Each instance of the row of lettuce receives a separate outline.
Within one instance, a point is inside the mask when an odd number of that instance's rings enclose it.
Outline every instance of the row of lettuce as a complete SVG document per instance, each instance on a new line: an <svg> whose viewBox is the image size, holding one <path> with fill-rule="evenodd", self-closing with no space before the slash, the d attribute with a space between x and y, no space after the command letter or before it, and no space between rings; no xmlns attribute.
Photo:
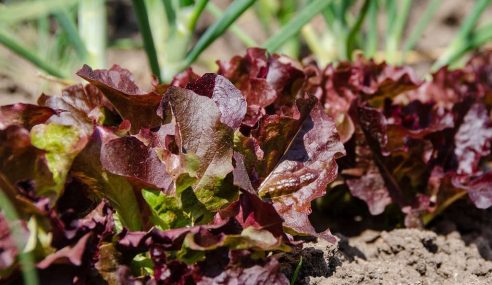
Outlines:
<svg viewBox="0 0 492 285"><path fill-rule="evenodd" d="M361 58L321 68L310 62L301 64L281 55L270 55L261 49L249 49L245 55L218 62L218 72L199 76L190 69L179 75L168 85L154 84L151 92L144 92L135 83L130 72L118 66L105 70L93 70L85 65L77 74L90 83L67 87L60 96L41 95L37 105L19 104L0 107L0 186L20 218L13 221L0 216L0 279L9 284L21 283L19 253L29 254L35 260L36 272L42 284L215 284L219 283L290 284L279 260L282 255L302 247L299 237L312 236L336 242L329 230L318 232L309 220L312 202L339 186L366 203L371 215L383 214L388 205L396 205L405 216L404 222L407 227L423 226L457 199L467 195L478 209L492 206L492 179L490 145L492 138L492 53L485 52L472 57L463 69L440 69L427 80L418 80L410 68L390 66ZM13 226L22 231L22 248L18 248L11 232Z"/></svg>

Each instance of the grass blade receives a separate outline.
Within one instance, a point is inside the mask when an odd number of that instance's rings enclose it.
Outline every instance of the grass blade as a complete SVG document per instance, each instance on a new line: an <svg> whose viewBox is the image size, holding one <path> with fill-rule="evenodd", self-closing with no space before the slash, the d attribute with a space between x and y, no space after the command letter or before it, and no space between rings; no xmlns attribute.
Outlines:
<svg viewBox="0 0 492 285"><path fill-rule="evenodd" d="M23 251L24 246L22 242L24 238L18 223L20 220L14 207L5 193L2 188L0 191L0 208L2 211L5 218L8 223L10 228L11 236L16 246L19 253L18 255L19 259L24 282L27 285L38 285L39 283L35 268L34 261L32 255Z"/></svg>
<svg viewBox="0 0 492 285"><path fill-rule="evenodd" d="M364 4L359 14L355 23L349 33L347 38L346 51L346 55L349 60L353 59L352 58L352 54L354 50L355 42L357 35L359 32L361 28L368 11L371 2L376 2L369 0L365 0Z"/></svg>
<svg viewBox="0 0 492 285"><path fill-rule="evenodd" d="M77 27L72 19L68 13L64 10L60 10L54 13L56 19L59 24L66 33L77 54L81 60L85 62L88 57L88 53L86 47L84 43L80 37L78 32Z"/></svg>
<svg viewBox="0 0 492 285"><path fill-rule="evenodd" d="M161 83L162 81L157 54L152 35L148 18L148 16L144 1L138 0L132 0L137 18L141 34L144 42L144 46L151 69L154 75L158 78Z"/></svg>
<svg viewBox="0 0 492 285"><path fill-rule="evenodd" d="M3 31L0 30L0 43L17 55L30 62L42 70L49 74L59 78L66 78L66 76L59 71L59 69L53 66L46 62L42 59L36 54L24 47L24 45L18 42L13 38Z"/></svg>
<svg viewBox="0 0 492 285"><path fill-rule="evenodd" d="M45 0L43 1L26 1L18 2L6 5L0 5L0 23L4 24L12 24L20 21L36 19L42 16L46 16L62 8L67 8L72 6L81 0Z"/></svg>
<svg viewBox="0 0 492 285"><path fill-rule="evenodd" d="M298 278L299 273L301 268L303 264L303 259L301 255L298 265L297 263L297 265L293 274L290 281L290 285L295 285Z"/></svg>
<svg viewBox="0 0 492 285"><path fill-rule="evenodd" d="M369 25L365 49L365 56L369 58L373 58L377 50L378 42L378 24L377 20L378 14L378 1L370 1L370 4L368 14L369 19L368 22Z"/></svg>
<svg viewBox="0 0 492 285"><path fill-rule="evenodd" d="M290 21L285 25L272 37L263 44L263 47L267 49L270 52L274 52L279 48L290 38L299 32L303 26L309 22L313 18L326 8L333 1L327 0L314 0L304 8Z"/></svg>
<svg viewBox="0 0 492 285"><path fill-rule="evenodd" d="M247 46L245 47L251 47L256 46L258 45L254 39L253 39L245 32L236 25L232 24L229 28L232 33L242 42ZM215 18L220 18L223 14L223 13L216 5L211 2L207 5L207 11L211 13Z"/></svg>
<svg viewBox="0 0 492 285"><path fill-rule="evenodd" d="M238 19L256 0L236 0L230 5L221 18L208 28L198 41L191 51L187 55L184 64L181 68L185 68L193 63L204 50L226 31L228 27Z"/></svg>
<svg viewBox="0 0 492 285"><path fill-rule="evenodd" d="M458 54L462 53L462 51L466 49L469 44L468 42L468 38L473 31L474 28L482 13L490 3L491 0L477 0L469 15L465 19L458 32L458 33L446 50L432 66L432 70L435 71L441 67L451 63Z"/></svg>
<svg viewBox="0 0 492 285"><path fill-rule="evenodd" d="M403 53L405 54L413 49L431 20L433 16L441 4L442 0L431 0L426 9L419 20L416 26L412 31L407 40L403 48Z"/></svg>

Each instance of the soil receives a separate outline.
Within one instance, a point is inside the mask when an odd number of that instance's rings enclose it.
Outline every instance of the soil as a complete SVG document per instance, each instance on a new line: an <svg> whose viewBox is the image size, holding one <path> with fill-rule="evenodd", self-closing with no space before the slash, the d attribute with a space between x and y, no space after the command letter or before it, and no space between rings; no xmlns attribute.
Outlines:
<svg viewBox="0 0 492 285"><path fill-rule="evenodd" d="M0 105L4 105L22 102L28 103L33 101L30 94L28 90L23 89L12 80L8 77L0 74Z"/></svg>
<svg viewBox="0 0 492 285"><path fill-rule="evenodd" d="M336 234L341 239L337 246L320 240L316 242L307 243L301 251L284 257L284 273L291 277L302 255L303 262L298 277L297 284L325 285L356 284L486 284L492 284L492 210L481 210L470 208L467 202L463 201L454 206L443 216L439 218L429 226L429 230L417 229L397 229L390 231L379 231L368 229L357 235L352 237Z"/></svg>

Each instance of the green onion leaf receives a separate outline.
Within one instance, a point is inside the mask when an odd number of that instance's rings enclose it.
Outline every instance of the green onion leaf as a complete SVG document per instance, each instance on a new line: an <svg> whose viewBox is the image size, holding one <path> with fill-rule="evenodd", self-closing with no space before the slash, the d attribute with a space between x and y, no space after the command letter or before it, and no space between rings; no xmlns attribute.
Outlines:
<svg viewBox="0 0 492 285"><path fill-rule="evenodd" d="M299 32L303 26L309 22L317 15L327 7L333 1L327 0L314 0L299 12L292 20L282 27L283 28L279 31L272 37L263 44L263 47L267 49L269 52L273 52L280 48L287 40Z"/></svg>

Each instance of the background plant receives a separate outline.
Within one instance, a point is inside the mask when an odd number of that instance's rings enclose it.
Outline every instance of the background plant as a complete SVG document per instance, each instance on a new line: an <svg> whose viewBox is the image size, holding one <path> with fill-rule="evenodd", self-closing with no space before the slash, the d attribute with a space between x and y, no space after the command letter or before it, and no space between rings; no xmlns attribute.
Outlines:
<svg viewBox="0 0 492 285"><path fill-rule="evenodd" d="M277 1L255 0L234 0L223 12L213 1L203 0L132 0L134 13L138 22L141 36L141 43L129 39L118 42L143 47L147 55L149 69L161 81L169 82L175 74L196 63L203 51L226 32L230 31L247 47L262 46L271 52L281 52L297 59L312 53L320 65L341 60L352 60L355 52L363 53L368 58L376 57L393 64L402 64L417 53L413 49L434 14L444 2L440 0L429 0L415 27L407 27L408 17L413 1L408 0L394 1L389 0L363 1L322 0ZM38 67L42 72L60 79L71 79L74 72L83 62L95 67L106 67L107 49L116 45L108 41L106 0L90 0L86 1L72 0L26 0L22 1L5 1L0 7L0 43L21 57ZM450 64L458 66L468 52L485 44L492 38L490 23L476 27L480 16L490 3L490 0L477 0L449 46L435 61L433 69ZM247 26L242 29L234 24L247 11L262 25L269 38L266 42L256 42L248 33ZM203 32L197 33L197 24L204 13L211 13L216 20ZM16 32L27 27L32 28L33 34L18 36ZM313 26L313 19L320 15L324 20L324 25ZM384 32L380 33L378 22L381 18L385 18ZM408 30L408 36L403 37L404 30Z"/></svg>

